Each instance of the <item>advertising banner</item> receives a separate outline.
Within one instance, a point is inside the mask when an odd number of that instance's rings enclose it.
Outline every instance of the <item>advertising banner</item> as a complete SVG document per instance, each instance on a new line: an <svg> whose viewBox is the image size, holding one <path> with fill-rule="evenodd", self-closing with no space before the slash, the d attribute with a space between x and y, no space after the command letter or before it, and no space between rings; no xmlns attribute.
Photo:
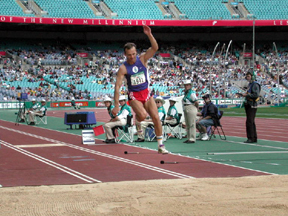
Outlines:
<svg viewBox="0 0 288 216"><path fill-rule="evenodd" d="M97 107L105 107L105 106L104 102L96 102L95 105Z"/></svg>
<svg viewBox="0 0 288 216"><path fill-rule="evenodd" d="M88 57L88 53L77 53L78 56L83 58L87 58Z"/></svg>
<svg viewBox="0 0 288 216"><path fill-rule="evenodd" d="M153 26L206 26L204 27L211 26L253 26L253 20L140 20L118 19L87 19L65 18L57 18L35 17L26 17L4 16L0 16L0 22L7 23L14 23L37 24L64 25L82 25L115 26L140 26L144 25ZM288 26L288 20L255 20L255 26Z"/></svg>
<svg viewBox="0 0 288 216"><path fill-rule="evenodd" d="M253 54L254 53L247 52L243 54L243 57L246 58L252 58Z"/></svg>
<svg viewBox="0 0 288 216"><path fill-rule="evenodd" d="M59 107L69 107L73 106L71 104L71 102L67 101L65 102L52 102L50 103L50 107L56 108ZM88 101L78 101L80 102L75 102L75 103L80 105L80 107L88 107Z"/></svg>

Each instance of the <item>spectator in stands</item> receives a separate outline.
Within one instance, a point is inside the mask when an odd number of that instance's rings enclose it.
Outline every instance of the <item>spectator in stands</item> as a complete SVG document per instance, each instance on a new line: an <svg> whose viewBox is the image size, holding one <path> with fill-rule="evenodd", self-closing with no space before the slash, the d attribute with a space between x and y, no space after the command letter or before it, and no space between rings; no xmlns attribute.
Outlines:
<svg viewBox="0 0 288 216"><path fill-rule="evenodd" d="M211 95L207 94L202 97L205 103L201 111L196 114L201 117L196 121L196 126L199 131L200 134L198 138L200 140L205 141L209 140L209 137L207 133L207 127L214 125L214 120L216 120L218 119L217 110L218 110L216 106L211 102Z"/></svg>
<svg viewBox="0 0 288 216"><path fill-rule="evenodd" d="M192 87L191 80L185 80L183 84L184 84L185 91L184 96L182 100L184 113L186 129L187 131L187 140L183 142L186 143L195 143L196 139L196 123L197 111L199 107L198 99L196 95L195 91L192 90Z"/></svg>
<svg viewBox="0 0 288 216"><path fill-rule="evenodd" d="M153 119L152 118L148 118L143 121L140 122L136 120L136 126L138 138L135 142L144 142L145 140L145 131L148 125L154 125ZM158 113L159 118L162 123L165 120L166 114L165 110L163 106L165 103L164 99L160 96L159 96L155 98L155 102L157 107Z"/></svg>
<svg viewBox="0 0 288 216"><path fill-rule="evenodd" d="M127 104L126 103L126 99L125 95L121 95L119 98L119 102L121 106L121 108L118 114L114 117L112 117L110 121L104 124L104 128L106 133L106 138L105 142L108 143L115 143L115 137L113 133L112 129L117 126L125 126L127 123L127 118L128 114L130 116L132 115L132 111L130 106ZM111 108L108 109L111 110ZM113 113L112 114L113 116Z"/></svg>
<svg viewBox="0 0 288 216"><path fill-rule="evenodd" d="M39 116L42 117L46 115L47 109L46 105L46 101L47 100L43 99L41 101L41 106L35 111L30 111L29 116L29 121L30 121L29 125L35 125L35 116Z"/></svg>

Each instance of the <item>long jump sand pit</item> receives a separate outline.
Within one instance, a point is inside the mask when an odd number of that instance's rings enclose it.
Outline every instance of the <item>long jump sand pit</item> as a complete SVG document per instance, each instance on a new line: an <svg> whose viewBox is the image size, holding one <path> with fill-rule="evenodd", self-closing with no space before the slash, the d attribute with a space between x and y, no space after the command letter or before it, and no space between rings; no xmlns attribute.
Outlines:
<svg viewBox="0 0 288 216"><path fill-rule="evenodd" d="M288 215L288 176L273 175L273 176L230 178L192 179L168 180L157 180L126 182L99 183L95 184L23 187L0 188L1 195L0 202L1 209L0 215L22 215L79 215L83 216L96 215L169 215L173 216L178 215L267 215Z"/></svg>

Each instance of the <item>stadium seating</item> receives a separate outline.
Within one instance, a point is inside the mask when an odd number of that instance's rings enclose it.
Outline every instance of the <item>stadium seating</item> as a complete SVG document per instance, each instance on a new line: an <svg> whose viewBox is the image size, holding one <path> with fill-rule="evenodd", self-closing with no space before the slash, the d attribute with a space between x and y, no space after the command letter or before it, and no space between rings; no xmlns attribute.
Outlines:
<svg viewBox="0 0 288 216"><path fill-rule="evenodd" d="M34 0L42 9L43 10L48 12L48 13L47 17L51 17L72 18L96 18L95 14L93 12L88 6L85 1L71 0L60 0L62 1L54 0ZM97 17L100 18L104 18L102 17Z"/></svg>
<svg viewBox="0 0 288 216"><path fill-rule="evenodd" d="M278 1L280 0L268 0L270 1L262 0L243 0L243 2L249 12L254 15L256 19L265 19L263 20L270 19L287 19L287 10L286 6L288 5L288 1L286 0Z"/></svg>
<svg viewBox="0 0 288 216"><path fill-rule="evenodd" d="M20 16L34 17L34 14L25 14L21 8L16 2L15 0L3 0L1 1L0 2L0 9L1 7L0 15Z"/></svg>
<svg viewBox="0 0 288 216"><path fill-rule="evenodd" d="M167 0L161 3L168 5L168 2L174 3L177 8L179 9L181 14L185 14L185 19L196 20L218 19L231 20L235 19L235 14L231 15L229 11L225 6L226 1L222 0L204 0L198 1L176 0ZM156 4L154 0L102 0L113 12L117 14L117 17L112 17L115 19L152 19L156 20L173 19L169 14L163 15L161 11ZM96 18L101 19L106 17L102 16L96 16L85 1L81 0L34 0L43 11L47 11L48 15L42 15L45 17L74 18L84 18L91 19ZM272 0L268 1L262 0L237 0L238 3L243 3L250 14L246 15L248 19L283 19L287 19L287 11L285 5L288 5L288 0L283 0L280 4L279 0ZM15 0L2 0L0 3L1 10L0 15L22 16L29 17L35 17L35 14L25 14L20 6L16 2Z"/></svg>
<svg viewBox="0 0 288 216"><path fill-rule="evenodd" d="M230 13L225 6L220 0L206 0L196 1L178 0L174 0L172 1L176 3L174 4L179 8L182 13L186 14L187 18L189 19L196 20L217 19L231 19L231 15Z"/></svg>
<svg viewBox="0 0 288 216"><path fill-rule="evenodd" d="M153 0L141 0L143 1L135 0L104 0L105 3L109 6L112 11L118 14L117 20L118 19L154 19L159 20L164 19L162 13L155 3L155 1Z"/></svg>

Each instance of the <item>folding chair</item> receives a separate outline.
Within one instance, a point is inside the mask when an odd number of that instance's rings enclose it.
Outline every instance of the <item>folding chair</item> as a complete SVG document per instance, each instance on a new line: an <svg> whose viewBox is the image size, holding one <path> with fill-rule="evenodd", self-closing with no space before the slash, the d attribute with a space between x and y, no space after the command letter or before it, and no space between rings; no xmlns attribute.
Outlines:
<svg viewBox="0 0 288 216"><path fill-rule="evenodd" d="M157 136L156 136L154 124L151 124L147 126L145 132L145 139L150 142L154 140ZM164 125L163 121L161 121L162 125L163 141L164 142L166 141L166 137L164 133Z"/></svg>
<svg viewBox="0 0 288 216"><path fill-rule="evenodd" d="M47 110L46 113L44 116L40 116L36 115L35 118L35 124L41 124L42 123L46 125L47 123Z"/></svg>
<svg viewBox="0 0 288 216"><path fill-rule="evenodd" d="M179 120L176 124L172 124L166 123L164 126L166 136L165 139L168 139L173 136L179 139L182 139L182 133L181 120L182 114L178 113L179 119Z"/></svg>
<svg viewBox="0 0 288 216"><path fill-rule="evenodd" d="M147 126L145 132L145 139L148 139L146 140L150 142L152 141L156 138L155 129L153 124L151 124Z"/></svg>
<svg viewBox="0 0 288 216"><path fill-rule="evenodd" d="M216 138L215 133L216 129L218 133L221 140L226 140L226 136L222 127L221 122L220 124L220 119L221 119L223 115L223 111L219 111L220 114L218 115L218 119L213 119L214 123L213 127L212 125L208 130L207 128L207 132L209 135L209 139L210 141L213 135L214 137L215 138ZM220 128L221 130L218 129Z"/></svg>
<svg viewBox="0 0 288 216"><path fill-rule="evenodd" d="M127 116L127 122L125 126L117 126L113 128L113 130L115 133L117 129L118 135L115 136L115 141L116 143L120 143L123 139L124 140L129 143L133 143L134 142L133 125L133 115L129 116ZM115 134L117 134L116 132Z"/></svg>

